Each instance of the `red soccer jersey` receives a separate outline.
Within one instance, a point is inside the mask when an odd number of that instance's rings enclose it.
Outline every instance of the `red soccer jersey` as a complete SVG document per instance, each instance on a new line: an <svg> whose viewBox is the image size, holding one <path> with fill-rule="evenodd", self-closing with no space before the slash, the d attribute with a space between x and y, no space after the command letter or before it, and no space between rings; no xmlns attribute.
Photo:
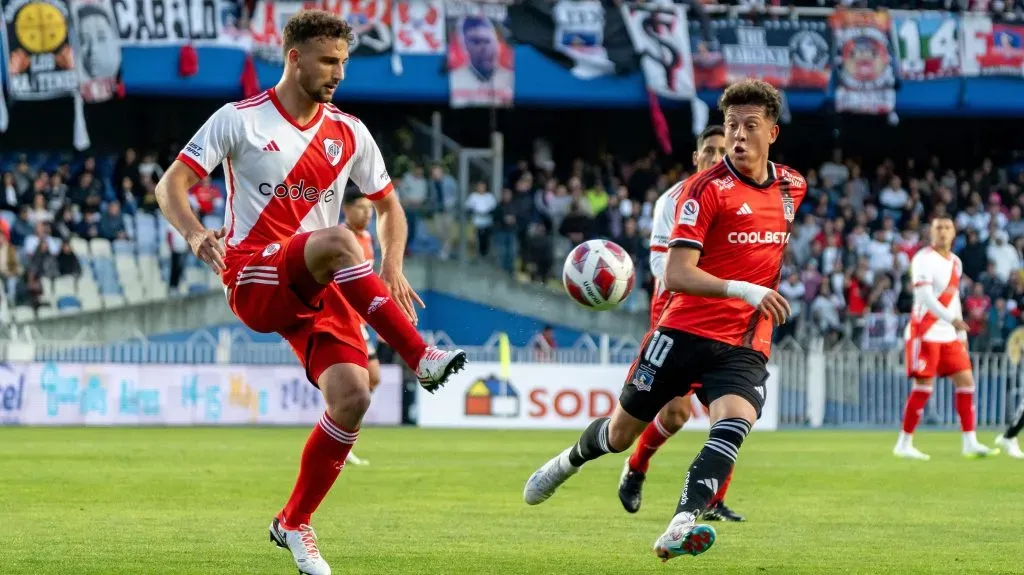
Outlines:
<svg viewBox="0 0 1024 575"><path fill-rule="evenodd" d="M773 289L779 286L782 262L794 216L806 193L805 179L791 168L768 162L769 179L761 185L738 172L727 159L688 180L681 205L677 209L677 218L669 247L690 247L700 249L699 268L721 279L745 281ZM708 298L674 293L659 325L683 331L732 345L751 348L768 356L771 349L772 321L738 298Z"/></svg>

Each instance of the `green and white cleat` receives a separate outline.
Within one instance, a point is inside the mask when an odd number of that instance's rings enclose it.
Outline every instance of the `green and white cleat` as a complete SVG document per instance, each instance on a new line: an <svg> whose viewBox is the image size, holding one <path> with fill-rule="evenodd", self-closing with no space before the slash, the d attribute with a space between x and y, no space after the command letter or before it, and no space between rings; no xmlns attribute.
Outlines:
<svg viewBox="0 0 1024 575"><path fill-rule="evenodd" d="M990 448L979 443L975 443L974 445L967 446L964 448L962 453L964 457L972 459L978 459L996 456L1001 452L999 448Z"/></svg>
<svg viewBox="0 0 1024 575"><path fill-rule="evenodd" d="M995 444L1005 450L1008 456L1017 459L1024 459L1024 455L1018 443L1018 439L1016 437L1012 438L1007 438L1000 434L995 440Z"/></svg>
<svg viewBox="0 0 1024 575"><path fill-rule="evenodd" d="M674 517L665 532L658 538L653 547L654 553L664 562L682 555L699 555L705 552L715 543L716 533L713 527L703 524L696 524L696 518L692 513L682 512Z"/></svg>

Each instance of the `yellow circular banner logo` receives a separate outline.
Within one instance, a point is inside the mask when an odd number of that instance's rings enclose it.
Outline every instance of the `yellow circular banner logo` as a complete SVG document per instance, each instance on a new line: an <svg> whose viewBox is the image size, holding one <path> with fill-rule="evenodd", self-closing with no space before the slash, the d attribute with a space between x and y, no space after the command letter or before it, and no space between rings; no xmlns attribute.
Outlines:
<svg viewBox="0 0 1024 575"><path fill-rule="evenodd" d="M52 53L63 44L67 37L67 28L64 16L57 8L49 4L38 2L33 2L24 6L15 17L14 28L16 36L21 46L31 53Z"/></svg>

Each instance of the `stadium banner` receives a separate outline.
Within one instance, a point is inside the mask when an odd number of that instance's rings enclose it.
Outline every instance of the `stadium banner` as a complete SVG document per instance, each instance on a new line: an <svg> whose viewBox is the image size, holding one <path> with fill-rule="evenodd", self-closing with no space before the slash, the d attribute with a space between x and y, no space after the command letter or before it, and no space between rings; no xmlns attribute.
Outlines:
<svg viewBox="0 0 1024 575"><path fill-rule="evenodd" d="M304 9L321 9L341 17L351 25L356 38L350 47L350 55L355 56L380 54L392 50L391 0L258 0L255 4L249 26L253 56L270 63L283 64L283 28L290 17Z"/></svg>
<svg viewBox="0 0 1024 575"><path fill-rule="evenodd" d="M907 11L895 10L890 12L892 20L892 41L900 79L907 80L928 80L961 76L961 33L960 20L956 14L936 11Z"/></svg>
<svg viewBox="0 0 1024 575"><path fill-rule="evenodd" d="M529 44L557 62L569 69L574 76L581 79L590 79L604 75L629 73L637 69L637 58L625 27L621 12L612 2L599 0L524 0L510 6L508 24L511 35L519 42Z"/></svg>
<svg viewBox="0 0 1024 575"><path fill-rule="evenodd" d="M662 5L631 3L621 3L621 11L635 51L640 57L647 88L659 96L679 100L692 100L695 95L694 78L686 13L680 4Z"/></svg>
<svg viewBox="0 0 1024 575"><path fill-rule="evenodd" d="M712 44L703 39L700 21L689 21L694 81L698 89L722 89L731 84L747 78L760 78L781 89L804 89L825 91L829 88L832 73L831 36L826 18L803 17L798 20L785 19L758 21L719 18L711 20L711 29L716 39Z"/></svg>
<svg viewBox="0 0 1024 575"><path fill-rule="evenodd" d="M69 96L78 91L78 79L72 42L71 19L67 3L63 0L4 0L2 5L6 30L5 58L7 65L8 87L12 100L43 100Z"/></svg>
<svg viewBox="0 0 1024 575"><path fill-rule="evenodd" d="M394 52L401 55L444 54L446 47L444 4L443 0L417 0L399 1L394 1L391 19L394 38Z"/></svg>
<svg viewBox="0 0 1024 575"><path fill-rule="evenodd" d="M511 107L514 97L514 51L507 41L505 22L507 18L508 6L500 4L453 1L446 4L448 43L447 64L450 94L450 104L451 108L476 107Z"/></svg>
<svg viewBox="0 0 1024 575"><path fill-rule="evenodd" d="M226 15L237 10L235 3L228 0L111 0L113 23L121 45L136 46L151 46L193 44L217 44Z"/></svg>
<svg viewBox="0 0 1024 575"><path fill-rule="evenodd" d="M501 368L499 363L469 363L463 372L454 375L444 389L433 395L419 388L417 398L418 425L422 427L523 429L583 429L595 418L609 416L617 403L629 365L571 365L512 363L508 380L500 378ZM762 430L776 430L779 422L779 394L778 367L769 364L769 377L766 387L766 404L755 428ZM706 430L710 428L706 409L691 395L694 404L693 417L685 426L685 430Z"/></svg>
<svg viewBox="0 0 1024 575"><path fill-rule="evenodd" d="M962 55L962 76L1004 76L1019 77L1024 76L1024 25L994 21L987 15L964 14L961 21L963 54Z"/></svg>
<svg viewBox="0 0 1024 575"><path fill-rule="evenodd" d="M85 102L103 102L112 98L116 92L121 66L121 50L119 38L114 26L114 19L111 0L72 0L71 4L74 26L74 43L77 60L76 64L79 80L79 90Z"/></svg>
<svg viewBox="0 0 1024 575"><path fill-rule="evenodd" d="M866 114L890 114L895 108L895 84L896 80L890 38L890 17L888 12L838 9L829 16L834 37L836 57L839 65L835 101L836 111Z"/></svg>
<svg viewBox="0 0 1024 575"><path fill-rule="evenodd" d="M167 365L29 363L25 364L0 364L0 425L157 425L180 426L203 425L314 425L323 413L324 405L319 391L308 382L302 366L214 365ZM402 418L402 373L398 366L381 366L381 383L375 392L363 425L400 425Z"/></svg>

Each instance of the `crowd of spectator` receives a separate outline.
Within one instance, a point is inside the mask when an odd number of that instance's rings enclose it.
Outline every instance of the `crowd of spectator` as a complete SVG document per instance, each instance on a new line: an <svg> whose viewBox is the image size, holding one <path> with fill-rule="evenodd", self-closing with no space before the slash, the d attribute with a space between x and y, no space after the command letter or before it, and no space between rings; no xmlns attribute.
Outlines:
<svg viewBox="0 0 1024 575"><path fill-rule="evenodd" d="M157 213L155 185L174 157L161 157L154 151L140 156L134 149L127 149L118 159L88 156L80 160L39 156L32 161L24 154L10 160L3 168L0 190L0 289L5 306L28 305L34 307L53 304L40 299L43 292L42 281L63 276L80 276L83 265L71 249L71 238L119 240L132 239L134 232L129 219L138 212ZM192 204L198 215L210 215L223 211L223 193L208 178L190 190ZM172 278L171 288L181 273Z"/></svg>
<svg viewBox="0 0 1024 575"><path fill-rule="evenodd" d="M936 156L924 162L887 160L870 168L836 150L830 161L803 169L810 190L796 217L779 290L792 304L795 320L776 331L779 339L816 333L832 343L845 339L860 345L886 347L898 344L912 301L908 264L917 250L927 244L926 224L932 216L952 215L960 232L954 248L963 261L962 301L974 348L1001 350L1024 310L1024 277L1021 270L1024 251L1024 197L1024 171L996 167L990 159L983 159L975 170L948 170ZM597 237L615 240L633 256L640 293L626 303L636 309L646 307L652 281L647 264L654 202L669 186L690 174L680 165L664 166L654 152L627 163L606 155L592 164L579 160L559 171L545 154L515 163L506 175L504 188L494 194L485 182L476 182L461 207L472 230L470 241L476 258L489 259L517 279L557 284L563 258L574 245ZM440 254L451 254L450 226L430 226L431 216L442 212L450 224L457 209L458 186L440 164L427 168L417 165L396 180L412 222L442 231Z"/></svg>

